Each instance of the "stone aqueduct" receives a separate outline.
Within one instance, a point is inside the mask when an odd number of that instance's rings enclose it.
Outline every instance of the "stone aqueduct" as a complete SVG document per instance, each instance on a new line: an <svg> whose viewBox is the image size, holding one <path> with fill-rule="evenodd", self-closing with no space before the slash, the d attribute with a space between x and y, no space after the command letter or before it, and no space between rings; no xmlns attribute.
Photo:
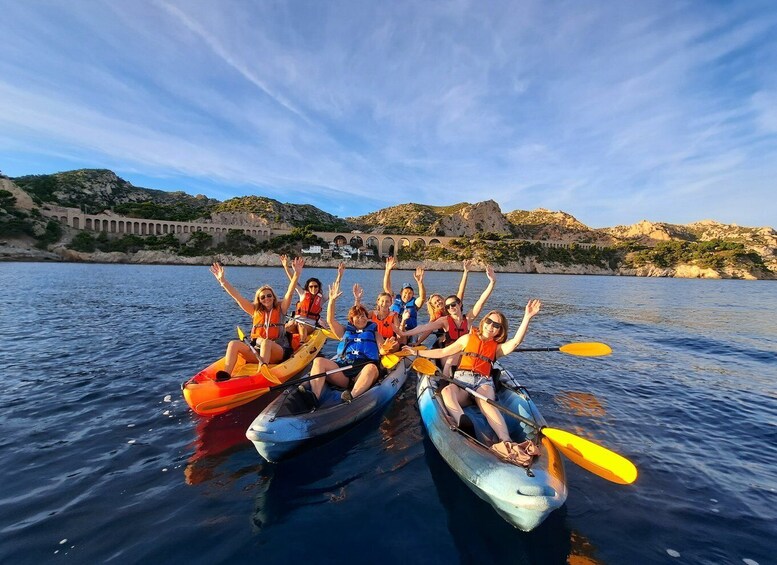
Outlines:
<svg viewBox="0 0 777 565"><path fill-rule="evenodd" d="M288 234L292 231L264 226L189 222L132 218L118 215L111 212L105 212L98 214L87 214L76 208L50 206L41 210L42 215L55 219L74 229L96 232L104 232L109 236L117 237L131 234L140 236L172 234L180 240L185 241L195 232L205 232L213 237L214 243L222 242L230 230L239 230L259 241L266 240L276 236ZM348 244L354 247L375 246L381 255L387 255L398 247L410 246L417 242L424 246L449 246L454 237L341 232L312 232L326 242L333 242L340 246ZM569 247L567 242L541 240L525 240L538 243L546 247ZM579 247L589 248L598 246L596 244L578 243Z"/></svg>

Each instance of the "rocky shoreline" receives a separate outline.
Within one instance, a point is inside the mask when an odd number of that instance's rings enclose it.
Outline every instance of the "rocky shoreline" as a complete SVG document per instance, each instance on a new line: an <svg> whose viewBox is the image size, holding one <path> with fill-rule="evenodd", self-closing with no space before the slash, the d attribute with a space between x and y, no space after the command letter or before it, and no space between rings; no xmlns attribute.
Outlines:
<svg viewBox="0 0 777 565"><path fill-rule="evenodd" d="M11 262L74 262L163 265L209 265L216 260L232 266L262 266L279 267L278 255L274 253L262 253L238 256L223 254L188 257L176 255L162 251L141 250L134 254L97 252L89 253L78 252L61 245L47 251L6 242L0 245L0 261ZM529 257L521 261L513 262L495 268L499 272L517 273L652 277L673 278L735 279L753 280L774 279L776 277L758 277L745 270L721 271L685 264L670 268L647 266L635 269L608 269L587 265L566 265L555 263L540 263ZM402 269L414 269L419 266L429 271L458 271L461 267L458 262L426 261L402 261ZM335 268L339 261L334 259L311 258L306 259L307 267ZM383 264L373 261L348 261L347 266L351 269L383 269Z"/></svg>

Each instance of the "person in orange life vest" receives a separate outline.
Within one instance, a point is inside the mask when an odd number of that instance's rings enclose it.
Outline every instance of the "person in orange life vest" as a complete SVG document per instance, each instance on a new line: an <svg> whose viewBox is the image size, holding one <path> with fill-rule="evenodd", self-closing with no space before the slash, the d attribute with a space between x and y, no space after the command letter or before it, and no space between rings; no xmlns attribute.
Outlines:
<svg viewBox="0 0 777 565"><path fill-rule="evenodd" d="M372 386L379 376L379 356L387 353L395 344L397 338L389 338L385 340L369 317L367 309L361 305L355 305L349 310L347 327L343 327L335 318L336 301L341 295L340 286L337 282L329 287L329 301L327 309L327 320L331 330L339 339L344 340L341 356L337 361L321 357L314 358L310 373L317 374L358 362L359 366L330 374L310 381L310 388L315 398L311 399L315 408L322 392L326 380L340 387L346 388L342 395L343 401L348 402L364 393ZM352 380L355 379L352 390L348 390ZM359 335L357 339L349 338L349 335Z"/></svg>
<svg viewBox="0 0 777 565"><path fill-rule="evenodd" d="M298 257L292 263L293 275L283 299L279 301L273 289L268 284L257 289L253 303L243 296L226 280L224 267L219 262L213 263L210 270L219 283L244 311L252 317L251 339L259 358L246 343L234 339L228 343L224 369L216 374L216 380L228 380L239 356L249 362L258 362L260 366L266 363L278 363L290 356L291 352L283 321L292 298L294 288L302 272L304 265L304 259Z"/></svg>
<svg viewBox="0 0 777 565"><path fill-rule="evenodd" d="M294 320L290 320L286 327L287 331L299 334L301 342L307 341L309 335L317 326L321 327L320 320L323 306L326 301L323 295L323 288L320 280L316 278L309 278L305 283L304 287L297 286L295 287L299 300L297 304ZM292 275L288 266L288 259L286 255L280 255L280 261L287 276L290 280ZM345 268L344 262L340 262L338 266L336 281L341 281Z"/></svg>
<svg viewBox="0 0 777 565"><path fill-rule="evenodd" d="M461 337L469 333L469 329L490 296L495 286L495 274L493 268L489 265L485 270L489 283L473 307L465 314L463 310L463 305L460 297L456 295L450 295L445 300L445 308L448 315L409 331L400 334L409 337L416 334L428 335L431 331L444 331L442 342L444 346L454 342ZM442 359L444 375L450 377L453 372L453 368L457 366L461 359L461 354L457 353Z"/></svg>
<svg viewBox="0 0 777 565"><path fill-rule="evenodd" d="M391 286L391 270L397 266L397 262L395 257L388 257L386 260L383 283L384 291L394 297L394 301L391 310L396 312L401 316L400 327L407 330L417 327L417 313L425 301L426 297L425 288L423 283L424 271L421 267L416 268L414 276L419 288L419 297L415 297L412 285L405 283L402 287L401 293L395 295Z"/></svg>
<svg viewBox="0 0 777 565"><path fill-rule="evenodd" d="M370 319L378 325L378 330L385 340L393 337L398 340L388 353L392 353L399 349L401 341L398 333L400 328L399 317L396 313L391 311L390 307L393 301L392 297L389 293L382 292L377 297L375 309L370 312ZM357 283L353 285L354 306L362 304L363 288Z"/></svg>
<svg viewBox="0 0 777 565"><path fill-rule="evenodd" d="M491 369L495 360L514 351L523 340L530 321L540 310L541 304L540 300L532 299L527 303L521 324L512 339L507 340L508 328L508 321L501 311L492 310L482 319L477 329L473 328L470 333L461 337L451 344L441 349L415 350L407 346L403 348L418 356L433 359L438 359L462 352L462 361L454 374L454 378L492 400L496 399L491 373ZM463 406L471 403L471 396L459 386L449 385L442 390L442 396L446 408L458 426L462 426ZM477 405L502 443L511 441L505 421L499 410L480 399L476 399Z"/></svg>

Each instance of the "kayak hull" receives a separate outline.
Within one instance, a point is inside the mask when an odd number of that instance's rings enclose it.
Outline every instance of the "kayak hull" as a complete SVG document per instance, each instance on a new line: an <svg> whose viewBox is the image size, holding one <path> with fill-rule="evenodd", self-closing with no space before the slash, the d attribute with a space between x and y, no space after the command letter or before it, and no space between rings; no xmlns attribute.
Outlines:
<svg viewBox="0 0 777 565"><path fill-rule="evenodd" d="M284 391L258 415L246 432L246 436L253 444L261 456L272 463L289 457L304 447L342 431L386 409L404 384L407 377L406 361L402 359L383 380L349 403L343 403L339 397L339 392L326 386L322 394L319 408L312 412L303 404L296 388Z"/></svg>
<svg viewBox="0 0 777 565"><path fill-rule="evenodd" d="M254 363L247 363L240 357L236 365L231 379L219 382L214 380L217 372L224 369L225 358L221 358L197 374L182 385L184 399L193 411L205 417L223 413L238 406L255 400L258 396L244 394L270 387L278 383L270 381L258 371L258 365ZM311 334L307 342L301 345L290 358L283 362L269 366L271 374L281 383L290 379L304 370L320 352L326 340L322 332L318 330ZM217 400L223 401L223 407L203 409L202 406Z"/></svg>
<svg viewBox="0 0 777 565"><path fill-rule="evenodd" d="M540 457L531 465L529 474L526 468L504 461L487 448L497 439L479 410L468 406L465 411L475 425L476 437L483 445L479 444L457 430L448 416L437 390L437 383L425 375L419 374L417 397L422 420L432 442L444 460L471 490L490 505L510 524L523 531L531 531L542 523L549 514L563 505L567 497L567 485L564 467L559 452L547 438L539 439ZM497 393L497 402L534 421L541 427L546 424L528 394L506 370L502 369L501 381L515 390L503 386ZM538 444L538 435L535 429L505 416L513 440L519 442L529 438Z"/></svg>

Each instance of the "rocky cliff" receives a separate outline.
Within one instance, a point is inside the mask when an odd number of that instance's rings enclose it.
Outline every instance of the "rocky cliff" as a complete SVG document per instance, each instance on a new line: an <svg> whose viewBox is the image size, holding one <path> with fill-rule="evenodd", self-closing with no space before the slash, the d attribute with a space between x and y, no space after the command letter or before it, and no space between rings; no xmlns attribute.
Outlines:
<svg viewBox="0 0 777 565"><path fill-rule="evenodd" d="M608 258L595 257L591 264L602 264L602 273L659 276L773 278L777 272L777 232L769 227L752 228L723 224L709 220L683 225L644 221L632 225L592 230L566 212L537 209L531 211L517 210L504 214L494 200L443 206L404 204L383 209L363 216L342 219L309 205L286 204L262 196L243 196L220 202L205 197L136 187L107 170L79 170L51 175L28 176L11 179L0 176L0 190L6 190L6 201L15 201L15 211L4 211L6 220L21 228L23 237L0 256L24 258L29 256L20 250L35 243L41 248L46 248L46 237L57 235L41 233L46 225L36 208L45 203L86 207L93 213L112 208L118 213L132 217L188 220L280 229L309 226L316 231L341 231L356 228L368 233L416 234L475 238L469 242L481 240L492 251L498 247L487 242L501 241L509 247L517 240L546 240L571 243L593 243L610 248ZM515 249L502 249L503 264L519 272L544 272L547 267L559 272L589 271L591 267L577 264L574 257L562 257L555 268L553 254L525 251L537 255L534 259L515 261ZM75 257L61 250L57 254L71 260ZM427 258L439 258L440 254L431 253ZM545 265L536 261L544 256Z"/></svg>

